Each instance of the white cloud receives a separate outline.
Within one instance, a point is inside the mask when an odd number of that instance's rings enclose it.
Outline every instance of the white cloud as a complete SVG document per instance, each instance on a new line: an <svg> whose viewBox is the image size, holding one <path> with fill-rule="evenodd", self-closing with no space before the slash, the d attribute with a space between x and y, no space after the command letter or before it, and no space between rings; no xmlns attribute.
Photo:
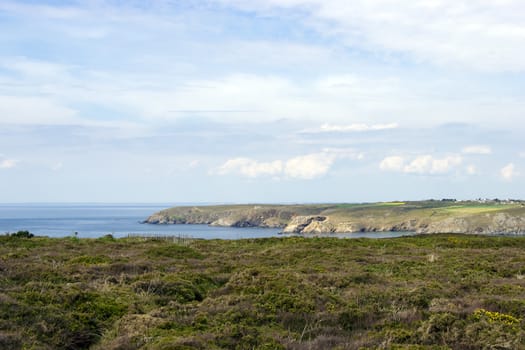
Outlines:
<svg viewBox="0 0 525 350"><path fill-rule="evenodd" d="M104 96L110 96L112 105L120 105L137 112L146 119L173 119L195 115L204 114L211 118L236 122L241 121L290 119L304 121L318 121L322 118L327 123L316 129L305 131L312 132L357 132L394 129L399 125L389 121L402 113L405 121L413 121L416 126L421 120L419 114L413 118L406 115L407 106L401 107L399 101L416 101L407 87L402 85L395 79L360 76L352 76L351 80L357 83L328 84L326 80L331 80L330 75L299 80L287 75L239 74L230 74L218 79L195 79L183 82L178 89L160 87L146 90L134 88L120 91L108 91ZM349 115L373 115L372 123L338 124L349 119ZM411 106L414 110L418 110L420 106ZM427 112L428 122L432 117ZM443 122L442 113L438 122ZM94 99L100 99L98 92Z"/></svg>
<svg viewBox="0 0 525 350"><path fill-rule="evenodd" d="M35 97L5 96L0 95L0 123L28 125L26 124L72 124L79 121L75 118L76 112L72 109L68 108L53 100L48 98Z"/></svg>
<svg viewBox="0 0 525 350"><path fill-rule="evenodd" d="M226 161L217 171L218 174L223 175L234 173L253 178L261 176L276 176L281 174L283 169L283 164L280 160L269 162L260 162L247 158L235 158Z"/></svg>
<svg viewBox="0 0 525 350"><path fill-rule="evenodd" d="M30 52L19 51L17 56L1 60L0 64L14 74L0 75L0 94L13 101L1 102L0 121L10 118L10 123L70 123L73 116L102 120L96 113L104 110L114 112L112 116L138 120L143 123L162 123L174 119L205 115L216 120L238 122L285 119L314 121L315 125L325 122L320 131L353 132L394 129L398 120L403 125L417 126L452 121L481 123L495 120L494 116L504 110L505 120L521 118L524 108L521 96L501 97L473 88L471 81L446 75L435 78L432 73L424 73L425 79L399 69L382 70L381 59L383 53L390 58L391 51L407 53L401 60L414 54L434 46L432 38L421 40L419 32L411 29L420 25L426 30L455 32L448 27L421 23L418 11L432 20L452 15L448 11L441 12L404 0L395 6L388 2L375 0L359 0L348 2L337 0L241 1L226 1L241 7L270 12L272 16L279 16L289 8L293 14L298 7L302 10L293 18L306 24L325 22L334 26L315 26L320 30L329 27L337 32L330 42L301 40L293 36L277 40L260 32L250 41L235 35L222 35L230 29L227 19L216 24L217 37L212 43L191 33L200 31L202 24L190 19L184 20L184 12L174 11L169 2L152 3L139 10L135 4L76 5L78 13L66 6L15 6L16 2L3 2L7 11L19 14L24 18L26 13L45 15L52 9L89 19L90 27L109 28L108 40L99 44L109 46L120 37L111 30L127 31L130 22L118 16L158 19L159 23L143 27L134 43L120 41L123 56L134 57L117 68L95 57L87 63L72 56L63 57L62 64L31 59ZM136 48L153 41L149 38L168 34L173 27L165 23L179 21L182 28L180 42L192 42L191 50L178 49L177 40L164 51L146 50L149 54L137 53ZM347 49L337 49L346 42L348 47L355 47L359 53L363 41L379 60L367 67L358 61L347 66ZM466 49L450 51L454 53L465 51L467 56L478 50L485 50L485 45L459 45L447 37L444 45L455 45ZM499 43L490 50L497 56L504 54L523 65L522 55L511 54L506 50L500 50ZM435 8L448 10L459 6L449 1L443 1ZM87 24L73 20L68 26L82 30ZM190 14L207 18L199 5ZM392 35L407 40L387 40L384 46L382 37ZM359 37L358 43L348 39L350 32ZM92 47L82 41L80 53ZM57 43L68 43L70 38L58 37ZM525 45L512 45L510 51L519 50ZM39 99L44 108L32 103L31 99ZM432 53L429 58L442 57L446 61L451 59ZM213 9L213 0L204 7ZM451 85L457 86L457 91L450 90ZM205 51L211 43L214 47ZM484 4L480 8L493 6Z"/></svg>
<svg viewBox="0 0 525 350"><path fill-rule="evenodd" d="M410 163L403 167L403 172L408 173L412 173L423 174L432 172L433 157L429 155L422 155L424 156L419 156L414 159Z"/></svg>
<svg viewBox="0 0 525 350"><path fill-rule="evenodd" d="M196 116L205 116L210 119L233 122L261 121L287 119L319 121L321 117L326 123L320 131L367 131L394 128L398 125L390 122L390 118L397 118L397 112L401 113L399 101L415 101L406 87L393 78L378 78L362 75L334 75L326 74L299 81L288 75L262 74L243 74L228 72L209 78L181 74L174 80L162 71L106 71L102 70L94 71L83 67L18 57L11 57L0 60L0 65L14 73L14 77L0 74L0 122L24 124L87 124L102 121L97 114L101 109L114 112L112 117L132 118L143 123L154 123ZM348 120L349 115L379 116L370 123L337 124L341 121ZM406 106L401 110L406 114ZM405 122L411 119L404 116Z"/></svg>
<svg viewBox="0 0 525 350"><path fill-rule="evenodd" d="M402 171L404 164L405 161L403 157L397 156L390 156L383 159L380 164L380 169L384 171Z"/></svg>
<svg viewBox="0 0 525 350"><path fill-rule="evenodd" d="M322 124L319 131L324 132L359 132L372 131L393 129L398 128L398 123L378 124L374 124L370 125L362 123L353 123L355 124L341 125L336 125L326 124Z"/></svg>
<svg viewBox="0 0 525 350"><path fill-rule="evenodd" d="M75 124L90 125L101 123L100 110L113 112L111 118L146 124L156 124L178 119L199 116L224 122L245 122L290 119L318 123L322 119L325 124L305 132L360 132L395 129L398 125L394 120L401 120L406 125L419 126L450 121L467 122L489 122L494 120L494 113L503 109L507 111L506 124L522 116L523 106L521 99L509 100L499 99L480 109L481 101L487 102L487 96L466 96L451 100L449 96L436 97L434 83L403 81L395 77L375 77L369 74L335 75L329 73L313 76L298 80L288 74L242 74L231 72L224 72L211 78L200 78L195 75L180 75L174 80L169 75L159 71L102 71L94 71L83 67L23 58L12 57L0 60L0 65L15 73L15 77L0 74L0 123L23 124ZM369 122L348 122L355 115L368 117ZM447 86L438 86L442 90L451 88ZM442 115L448 115L450 120L444 120ZM423 112L427 116L424 120L420 117Z"/></svg>
<svg viewBox="0 0 525 350"><path fill-rule="evenodd" d="M465 147L462 149L462 153L466 154L485 155L492 154L492 150L490 146L480 145L473 145Z"/></svg>
<svg viewBox="0 0 525 350"><path fill-rule="evenodd" d="M289 42L261 40L252 40L246 41L237 40L220 44L224 54L223 59L248 62L253 65L253 57L265 57L259 63L267 66L272 65L296 65L309 67L313 64L329 60L331 53L329 49L319 46Z"/></svg>
<svg viewBox="0 0 525 350"><path fill-rule="evenodd" d="M286 176L291 178L306 179L313 179L325 175L330 169L336 158L335 154L317 153L293 158L287 161L284 171Z"/></svg>
<svg viewBox="0 0 525 350"><path fill-rule="evenodd" d="M33 4L25 4L18 2L6 1L0 2L0 11L2 11L20 14L27 16L33 16L41 18L46 17L52 19L62 20L65 19L73 19L78 17L82 14L82 10L76 7L60 6L45 5Z"/></svg>
<svg viewBox="0 0 525 350"><path fill-rule="evenodd" d="M504 181L512 181L514 177L518 176L519 174L516 169L514 164L513 163L509 163L500 170L500 174Z"/></svg>
<svg viewBox="0 0 525 350"><path fill-rule="evenodd" d="M17 160L9 159L2 159L4 160L0 160L0 169L8 169L16 167L16 166L18 162Z"/></svg>
<svg viewBox="0 0 525 350"><path fill-rule="evenodd" d="M199 166L201 162L200 160L196 159L189 161L188 167L191 169L193 169Z"/></svg>
<svg viewBox="0 0 525 350"><path fill-rule="evenodd" d="M477 166L472 165L468 165L466 168L466 171L468 175L476 175L478 171L476 167Z"/></svg>
<svg viewBox="0 0 525 350"><path fill-rule="evenodd" d="M426 61L441 65L449 64L460 65L475 69L501 71L524 71L525 63L521 58L525 55L525 22L516 14L525 12L525 4L519 0L492 1L488 0L466 2L451 0L425 1L401 0L396 1L384 0L257 0L250 1L230 0L218 0L242 8L276 15L288 11L292 13L297 9L305 16L304 23L327 35L342 37L348 45L372 51L394 52L406 54L418 61ZM278 13L275 9L283 10Z"/></svg>
<svg viewBox="0 0 525 350"><path fill-rule="evenodd" d="M450 170L459 165L462 163L462 159L460 156L454 155L453 156L449 156L441 159L433 159L432 161L432 165L430 169L430 173L433 174L440 174L449 172Z"/></svg>
<svg viewBox="0 0 525 350"><path fill-rule="evenodd" d="M54 171L58 171L63 168L63 164L62 162L58 162L54 164L51 167L52 170Z"/></svg>
<svg viewBox="0 0 525 350"><path fill-rule="evenodd" d="M453 155L442 158L436 158L431 155L422 155L414 158L407 163L403 157L399 156L392 156L384 158L379 165L380 169L384 171L390 171L401 172L411 174L444 174L449 172L462 163L462 158L458 155Z"/></svg>
<svg viewBox="0 0 525 350"><path fill-rule="evenodd" d="M352 148L342 148L332 147L322 148L322 153L334 156L339 159L344 158L361 160L365 157L363 153L359 152Z"/></svg>
<svg viewBox="0 0 525 350"><path fill-rule="evenodd" d="M0 61L0 66L6 69L22 74L23 76L35 79L63 79L69 76L69 71L72 67L56 63L46 61L31 59L24 57L16 57L7 59L5 58Z"/></svg>
<svg viewBox="0 0 525 350"><path fill-rule="evenodd" d="M277 160L266 162L262 162L249 158L242 157L229 159L214 172L220 175L235 174L252 178L263 176L280 177L285 177L291 179L314 179L326 175L337 159L347 159L360 160L364 159L364 154L351 149L343 148L325 148L321 152L303 155L284 160Z"/></svg>

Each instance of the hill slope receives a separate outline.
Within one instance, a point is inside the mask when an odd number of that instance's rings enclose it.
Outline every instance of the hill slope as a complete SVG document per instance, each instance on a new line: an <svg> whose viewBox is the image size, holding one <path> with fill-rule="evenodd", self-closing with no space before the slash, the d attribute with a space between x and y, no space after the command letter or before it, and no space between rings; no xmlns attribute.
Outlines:
<svg viewBox="0 0 525 350"><path fill-rule="evenodd" d="M145 220L145 223L156 224L206 224L218 226L241 227L282 227L284 233L329 233L391 231L414 231L420 233L453 233L486 234L504 233L509 234L525 234L525 207L523 202L507 202L493 201L485 203L470 201L420 201L418 202L394 202L351 204L261 205L184 206L167 209L154 214Z"/></svg>

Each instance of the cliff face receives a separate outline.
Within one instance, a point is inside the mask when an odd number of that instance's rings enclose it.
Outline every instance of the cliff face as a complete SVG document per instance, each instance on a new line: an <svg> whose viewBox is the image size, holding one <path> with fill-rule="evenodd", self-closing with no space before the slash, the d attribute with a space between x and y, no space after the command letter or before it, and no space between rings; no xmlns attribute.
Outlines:
<svg viewBox="0 0 525 350"><path fill-rule="evenodd" d="M177 207L162 211L152 215L146 219L145 223L156 224L206 224L214 226L243 227L270 227L274 228L285 227L292 217L297 214L290 208L282 207L252 206L219 206L215 207Z"/></svg>
<svg viewBox="0 0 525 350"><path fill-rule="evenodd" d="M153 224L206 224L214 226L243 227L264 227L283 228L283 233L307 234L326 233L409 231L420 233L513 234L525 234L525 207L521 205L479 205L469 202L459 205L428 202L412 202L406 203L387 204L383 203L356 205L287 205L276 206L264 205L177 207L161 211L149 217L145 222Z"/></svg>
<svg viewBox="0 0 525 350"><path fill-rule="evenodd" d="M514 215L507 213L496 213L494 214L486 214L481 218L473 216L467 217L448 218L437 222L431 222L428 226L419 228L417 231L423 233L440 233L438 232L455 233L484 234L525 234L525 215Z"/></svg>
<svg viewBox="0 0 525 350"><path fill-rule="evenodd" d="M452 217L437 221L433 221L428 219L414 219L393 224L387 224L378 219L375 224L366 224L360 221L350 222L339 222L331 220L330 217L310 216L298 216L293 218L287 226L283 229L283 233L309 234L328 233L373 232L411 231L412 232L429 234L434 233L454 233L477 234L525 234L525 216L516 217L504 213L500 213L495 215L491 215L485 218L486 224L480 224L476 217Z"/></svg>

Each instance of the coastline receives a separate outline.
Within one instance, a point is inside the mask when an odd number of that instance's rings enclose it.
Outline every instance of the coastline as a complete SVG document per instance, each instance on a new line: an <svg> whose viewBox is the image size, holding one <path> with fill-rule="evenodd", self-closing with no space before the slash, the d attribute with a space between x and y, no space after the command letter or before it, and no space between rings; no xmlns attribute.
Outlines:
<svg viewBox="0 0 525 350"><path fill-rule="evenodd" d="M205 206L182 206L165 209L151 215L142 222L150 224L202 224L221 227L248 227L281 228L283 233L314 234L369 232L413 232L422 234L451 233L495 235L503 234L516 235L525 235L525 207L521 201L514 201L510 203L462 201L441 201L393 202L354 204L255 205L251 204L239 205Z"/></svg>

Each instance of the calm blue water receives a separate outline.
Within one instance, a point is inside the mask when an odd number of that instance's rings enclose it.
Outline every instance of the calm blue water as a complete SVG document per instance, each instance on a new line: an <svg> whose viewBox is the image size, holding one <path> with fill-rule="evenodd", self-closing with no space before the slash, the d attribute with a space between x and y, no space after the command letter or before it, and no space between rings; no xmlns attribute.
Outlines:
<svg viewBox="0 0 525 350"><path fill-rule="evenodd" d="M53 237L73 236L77 232L80 238L96 238L107 234L111 234L116 237L124 237L130 234L186 235L194 238L215 239L234 239L272 237L283 237L279 235L280 229L212 227L205 225L159 225L141 224L140 222L153 213L171 206L171 204L0 204L0 233L13 232L20 230L27 230L37 235ZM401 236L411 234L407 232L384 232L380 233L361 233L329 235L330 236L359 238L364 237L382 238Z"/></svg>

